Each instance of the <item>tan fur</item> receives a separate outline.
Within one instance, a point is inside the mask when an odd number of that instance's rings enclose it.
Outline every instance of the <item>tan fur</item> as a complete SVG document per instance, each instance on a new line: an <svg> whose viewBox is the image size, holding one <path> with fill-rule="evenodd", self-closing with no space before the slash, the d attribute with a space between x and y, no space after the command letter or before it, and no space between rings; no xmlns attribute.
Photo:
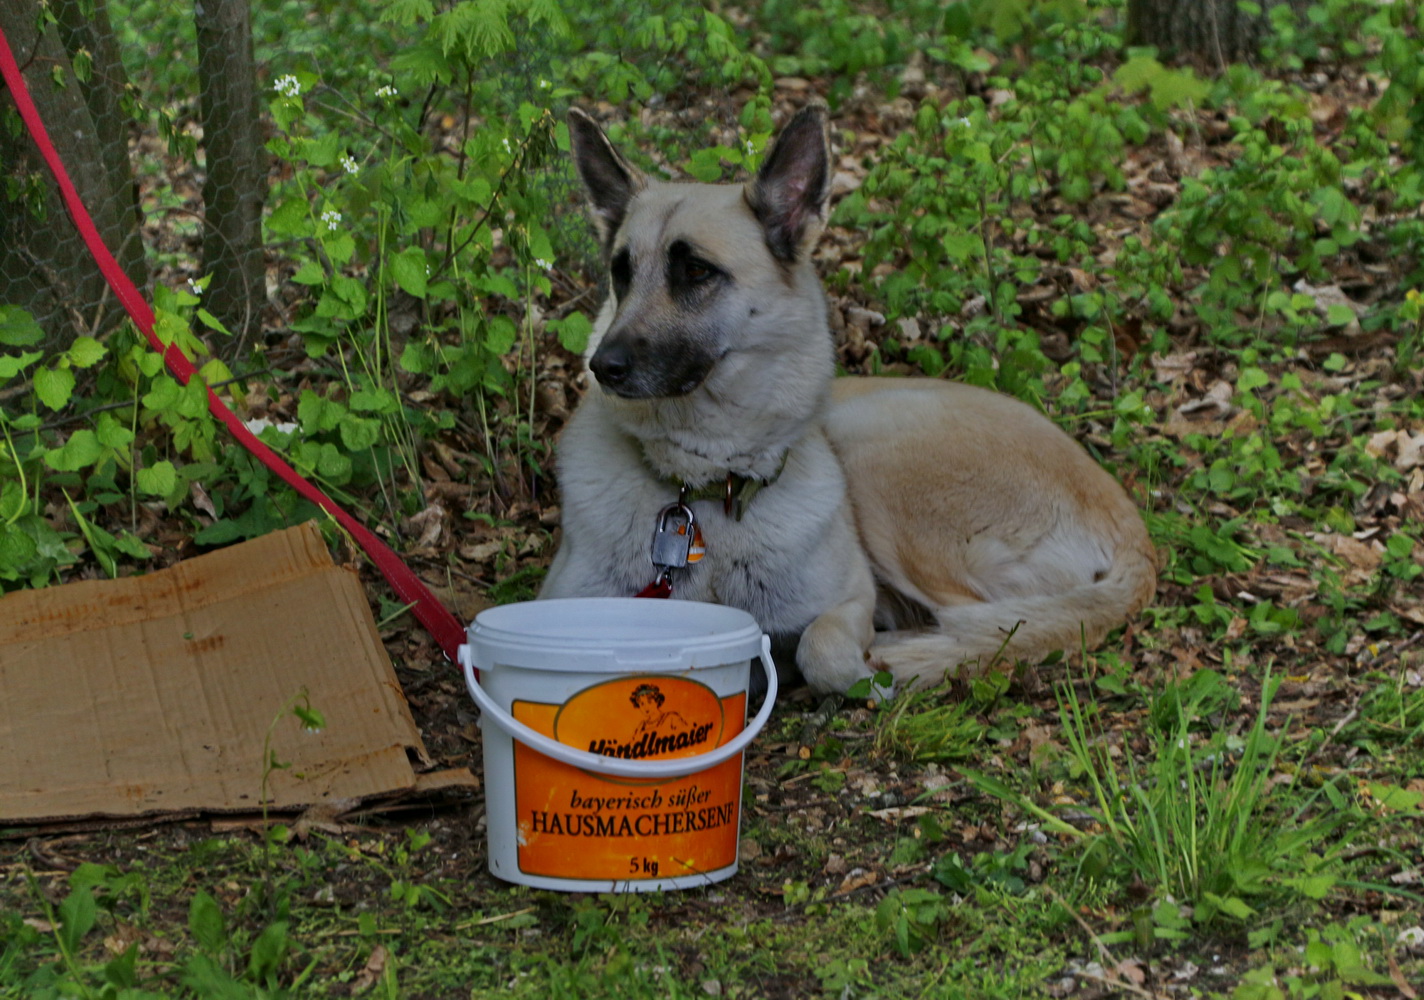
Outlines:
<svg viewBox="0 0 1424 1000"><path fill-rule="evenodd" d="M838 379L826 430L845 471L860 538L881 584L927 608L939 622L935 633L882 632L872 654L900 678L935 679L951 664L985 668L1001 649L1006 660L1039 658L1056 649L1078 647L1080 629L1089 646L1149 601L1155 589L1155 557L1139 516L1117 483L1075 442L1027 404L977 387L928 379Z"/></svg>
<svg viewBox="0 0 1424 1000"><path fill-rule="evenodd" d="M623 273L599 318L587 357L595 383L560 440L558 465L564 537L540 596L632 595L650 581L649 538L659 512L677 498L679 482L694 488L732 475L768 481L738 520L712 500L692 503L706 543L707 558L673 574L676 598L722 602L748 610L787 649L810 685L840 691L875 668L888 668L900 685L923 686L953 675L1096 642L1150 600L1156 583L1153 554L1139 514L1116 483L1069 436L1022 402L978 388L933 379L833 379L833 347L810 250L828 212L829 160L823 112L808 109L789 124L756 179L744 186L659 183L630 168L586 115L570 115L571 139L610 260ZM677 269L689 248L715 279L701 285Z"/></svg>

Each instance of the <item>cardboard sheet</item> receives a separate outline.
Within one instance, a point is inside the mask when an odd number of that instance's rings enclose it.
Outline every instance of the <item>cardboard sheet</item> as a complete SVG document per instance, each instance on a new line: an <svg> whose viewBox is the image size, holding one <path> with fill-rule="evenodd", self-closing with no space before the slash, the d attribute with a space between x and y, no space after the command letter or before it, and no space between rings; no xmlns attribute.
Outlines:
<svg viewBox="0 0 1424 1000"><path fill-rule="evenodd" d="M139 577L75 583L0 597L0 826L92 817L122 818L203 812L261 811L265 742L288 768L271 771L267 791L269 808L279 810L476 783L467 769L418 776L415 764L429 762L356 575L333 564L315 523L307 523ZM326 720L321 732L307 732L289 710L302 691Z"/></svg>

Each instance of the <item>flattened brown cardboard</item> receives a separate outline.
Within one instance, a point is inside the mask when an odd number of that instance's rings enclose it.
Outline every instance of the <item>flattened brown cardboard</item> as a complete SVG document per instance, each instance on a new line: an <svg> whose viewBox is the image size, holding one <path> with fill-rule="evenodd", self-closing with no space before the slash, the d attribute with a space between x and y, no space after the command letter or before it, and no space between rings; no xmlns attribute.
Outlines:
<svg viewBox="0 0 1424 1000"><path fill-rule="evenodd" d="M93 817L117 818L200 812L256 812L262 808L264 743L286 768L270 771L267 790L269 809L284 810L339 800L361 800L429 787L429 774L418 777L410 758L429 762L356 574L333 564L315 523L309 523L198 557L146 576L69 584L0 597L0 825ZM326 720L320 732L307 732L289 710L302 692ZM436 785L476 784L467 769L455 769Z"/></svg>

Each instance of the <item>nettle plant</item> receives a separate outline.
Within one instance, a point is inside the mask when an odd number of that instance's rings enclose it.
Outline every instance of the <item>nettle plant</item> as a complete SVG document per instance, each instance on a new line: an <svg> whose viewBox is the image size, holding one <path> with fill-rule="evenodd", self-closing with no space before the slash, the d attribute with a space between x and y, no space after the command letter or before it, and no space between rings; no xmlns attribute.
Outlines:
<svg viewBox="0 0 1424 1000"><path fill-rule="evenodd" d="M231 371L193 331L201 325L220 337L227 333L200 305L203 282L176 289L159 286L154 291L155 332L164 345L175 344L200 372L186 387L166 370L162 358L132 326L124 325L104 340L79 335L64 350L42 350L43 333L27 313L15 307L0 307L0 346L19 350L0 359L0 386L17 377L30 379L0 405L0 586L43 586L88 548L108 575L117 575L119 556L145 560L152 554L136 535L141 503L178 506L194 482L221 478L219 428L208 412L207 387L232 384ZM115 535L94 522L96 511L117 506L128 509L131 529ZM46 503L58 495L64 499L68 518L46 517Z"/></svg>
<svg viewBox="0 0 1424 1000"><path fill-rule="evenodd" d="M419 484L418 441L450 429L469 412L484 441L485 470L499 478L501 463L514 454L521 469L539 472L548 444L535 439L533 362L547 332L571 353L582 350L592 326L583 311L543 317L556 262L576 251L576 240L560 227L579 205L558 150L567 147L567 132L553 108L581 90L619 100L673 85L666 62L621 59L620 47L663 58L689 50L692 70L728 83L753 78L766 90L771 79L761 62L742 53L729 26L716 16L653 11L629 37L605 39L611 27L578 4L540 0L504 5L459 2L437 13L426 0L394 0L382 16L415 37L384 71L372 71L367 93L337 92L313 72L299 70L276 78L270 109L279 133L268 146L286 166L287 178L272 192L268 239L288 251L294 284L307 287L308 307L294 325L311 356L339 366L339 377L302 395L297 416L304 445L297 458L337 486L402 469L412 484ZM750 104L747 119L763 142L771 123L765 99ZM407 512L420 501L417 489L402 495ZM431 399L458 401L451 409L422 405ZM736 164L752 153L731 149L725 159ZM540 56L525 56L529 37Z"/></svg>
<svg viewBox="0 0 1424 1000"><path fill-rule="evenodd" d="M838 205L838 221L867 231L863 264L889 320L914 317L934 339L911 348L908 358L932 376L950 367L969 381L1035 400L1046 393L1041 374L1049 367L1035 331L1024 327L1021 293L1045 280L1047 267L1073 267L1092 274L1102 270L1094 256L1102 249L1092 227L1068 214L1043 212L1053 198L1072 204L1124 183L1120 162L1127 143L1142 141L1150 127L1131 106L1110 107L1100 90L1073 97L1060 88L1021 79L1013 83L1021 97L991 112L977 97L940 106L928 101L919 108L912 128L889 144L861 187ZM1111 327L1123 307L1110 289L1057 296L1050 308L1053 318L1076 329L1080 362L1108 361L1112 348ZM1060 405L1071 412L1089 401L1076 367L1062 383Z"/></svg>
<svg viewBox="0 0 1424 1000"><path fill-rule="evenodd" d="M994 343L1018 314L1017 289L1038 277L1038 262L1014 252L1011 243L1014 223L1007 210L1011 201L1029 198L1035 181L1032 171L1021 170L1022 151L1016 144L1026 130L1019 122L992 121L981 101L972 99L939 107L928 101L917 111L913 129L895 137L858 189L838 204L836 222L864 230L869 235L862 249L864 273L870 276L888 319L915 318L938 343L923 343L912 358L930 375L951 366L965 370L969 381L995 381L991 359L983 350L985 341L1002 350L1013 345ZM1017 371L1042 369L1027 355L1012 367ZM850 276L842 272L831 281L844 284Z"/></svg>
<svg viewBox="0 0 1424 1000"><path fill-rule="evenodd" d="M310 455L325 478L339 487L370 472L384 477L400 466L417 482L416 439L453 427L455 414L416 405L407 394L410 387L461 397L520 399L503 358L514 349L535 297L547 295L554 253L548 232L537 221L549 212L548 198L532 178L554 147L554 120L548 109L524 102L511 118L483 122L441 142L428 135L419 107L404 106L399 94L450 82L437 61L412 67L413 79L371 87L370 111L360 130L339 130L307 110L305 95L318 81L296 74L278 77L271 111L279 132L268 147L291 167L291 176L274 190L266 224L269 240L289 249L293 282L308 289L310 308L294 325L312 358L330 357L341 373L321 391L305 390L297 410L303 438L319 449ZM566 320L562 328L576 337L579 326Z"/></svg>

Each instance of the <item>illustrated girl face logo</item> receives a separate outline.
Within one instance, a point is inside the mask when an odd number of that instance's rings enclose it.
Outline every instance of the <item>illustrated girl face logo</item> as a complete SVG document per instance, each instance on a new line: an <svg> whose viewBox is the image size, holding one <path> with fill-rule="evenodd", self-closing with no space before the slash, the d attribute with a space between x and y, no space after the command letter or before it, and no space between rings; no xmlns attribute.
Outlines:
<svg viewBox="0 0 1424 1000"><path fill-rule="evenodd" d="M660 713L661 707L666 699L656 684L641 684L630 696L630 700L634 707L641 711L645 719L654 720Z"/></svg>
<svg viewBox="0 0 1424 1000"><path fill-rule="evenodd" d="M678 733L690 727L680 714L675 711L662 709L667 698L656 684L646 683L636 688L629 697L634 707L640 711L643 717L635 731L635 736L650 731L656 731L662 733Z"/></svg>

